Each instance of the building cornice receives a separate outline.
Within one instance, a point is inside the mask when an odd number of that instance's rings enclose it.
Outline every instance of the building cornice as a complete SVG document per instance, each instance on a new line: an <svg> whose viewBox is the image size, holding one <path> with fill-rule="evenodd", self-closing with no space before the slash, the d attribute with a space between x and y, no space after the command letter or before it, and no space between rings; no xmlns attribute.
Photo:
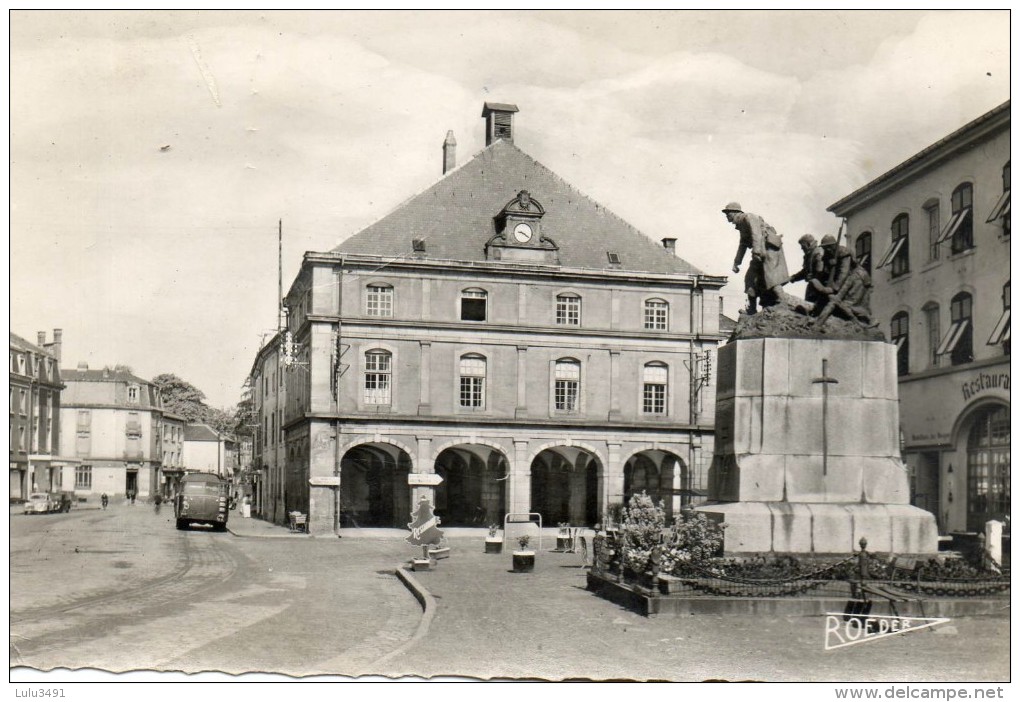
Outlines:
<svg viewBox="0 0 1020 702"><path fill-rule="evenodd" d="M924 149L830 206L826 210L840 217L846 217L877 199L901 187L965 149L970 148L976 143L989 138L999 132L1010 127L1010 100L1006 102Z"/></svg>
<svg viewBox="0 0 1020 702"><path fill-rule="evenodd" d="M623 270L576 268L505 261L481 262L407 257L403 258L332 252L305 252L302 269L308 264L342 265L356 268L367 267L379 271L382 267L415 272L436 271L463 273L472 272L499 277L511 277L517 279L596 280L601 283L634 284L658 284L692 288L703 287L714 289L722 288L728 281L727 277L701 274L668 274Z"/></svg>
<svg viewBox="0 0 1020 702"><path fill-rule="evenodd" d="M432 415L427 416L371 413L330 412L307 412L283 424L283 429L288 430L313 420L341 421L353 425L377 425L383 422L390 425L423 426L464 426L493 428L508 427L546 430L560 428L572 430L615 431L625 431L632 430L656 433L674 433L710 435L714 433L714 425L699 424L695 425L667 422L603 421L585 417L570 419L562 417L548 418L519 418L472 416L468 417L458 416Z"/></svg>

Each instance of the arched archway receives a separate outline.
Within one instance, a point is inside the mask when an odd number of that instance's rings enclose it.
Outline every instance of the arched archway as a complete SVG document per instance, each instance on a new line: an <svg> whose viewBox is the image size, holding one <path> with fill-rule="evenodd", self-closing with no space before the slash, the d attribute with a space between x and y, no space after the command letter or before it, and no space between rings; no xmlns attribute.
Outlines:
<svg viewBox="0 0 1020 702"><path fill-rule="evenodd" d="M668 521L678 510L690 504L693 493L686 464L682 459L672 453L658 449L647 449L631 456L624 465L624 503L627 504L633 495L645 492L656 504L662 501Z"/></svg>
<svg viewBox="0 0 1020 702"><path fill-rule="evenodd" d="M534 458L531 464L531 510L541 514L545 525L552 525L565 522L575 526L592 526L599 521L599 482L602 474L600 461L593 452L577 446L556 446L543 449Z"/></svg>
<svg viewBox="0 0 1020 702"><path fill-rule="evenodd" d="M965 426L966 434L963 446L966 450L967 482L966 487L967 503L966 522L968 531L982 531L986 522L993 519L1002 520L1010 513L1011 496L1010 433L1009 406L996 403L983 405L976 409Z"/></svg>
<svg viewBox="0 0 1020 702"><path fill-rule="evenodd" d="M506 511L506 496L509 472L509 463L505 455L492 445L480 444L460 444L444 448L435 458L435 472L444 478L435 491L435 512L441 518L443 526L486 526L492 524L501 524Z"/></svg>
<svg viewBox="0 0 1020 702"><path fill-rule="evenodd" d="M411 458L406 451L392 444L379 442L359 444L348 448L341 459L340 508L340 527L405 527L411 511L410 498L411 493L407 477L412 467Z"/></svg>

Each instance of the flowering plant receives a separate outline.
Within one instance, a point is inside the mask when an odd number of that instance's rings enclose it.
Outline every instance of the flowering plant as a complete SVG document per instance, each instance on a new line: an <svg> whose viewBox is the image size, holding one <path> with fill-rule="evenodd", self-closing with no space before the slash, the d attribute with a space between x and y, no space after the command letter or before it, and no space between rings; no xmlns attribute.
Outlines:
<svg viewBox="0 0 1020 702"><path fill-rule="evenodd" d="M499 524L491 524L488 528L488 533L489 537L496 537L499 529Z"/></svg>
<svg viewBox="0 0 1020 702"><path fill-rule="evenodd" d="M621 531L624 569L644 574L651 563L653 552L661 543L665 521L665 511L661 502L657 505L644 491L631 497L627 507L622 510L621 521Z"/></svg>
<svg viewBox="0 0 1020 702"><path fill-rule="evenodd" d="M719 525L707 518L705 514L686 509L676 520L670 531L662 556L661 571L667 573L675 573L686 563L703 564L720 554L723 544L723 529L725 525Z"/></svg>
<svg viewBox="0 0 1020 702"><path fill-rule="evenodd" d="M527 548L530 542L530 535L522 535L517 538L518 545L522 550Z"/></svg>

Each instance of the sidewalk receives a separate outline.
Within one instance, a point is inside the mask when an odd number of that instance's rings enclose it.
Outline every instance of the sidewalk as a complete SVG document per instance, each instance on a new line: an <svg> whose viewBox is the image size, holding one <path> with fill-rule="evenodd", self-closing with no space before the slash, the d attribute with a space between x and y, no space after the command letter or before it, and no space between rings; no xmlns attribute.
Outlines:
<svg viewBox="0 0 1020 702"><path fill-rule="evenodd" d="M254 517L246 518L241 516L240 510L234 510L229 513L227 528L234 536L243 537L308 539L312 537L308 533L291 532L289 527L278 525L268 521ZM331 534L329 536L335 539L335 535Z"/></svg>

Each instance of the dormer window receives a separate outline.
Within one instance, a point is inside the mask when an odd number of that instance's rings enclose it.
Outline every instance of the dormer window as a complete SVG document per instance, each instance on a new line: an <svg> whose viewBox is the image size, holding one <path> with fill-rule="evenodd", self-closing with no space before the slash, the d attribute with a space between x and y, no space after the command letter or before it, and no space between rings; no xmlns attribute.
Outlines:
<svg viewBox="0 0 1020 702"><path fill-rule="evenodd" d="M139 403L139 386L135 385L129 385L127 389L127 399L128 403L135 404Z"/></svg>

